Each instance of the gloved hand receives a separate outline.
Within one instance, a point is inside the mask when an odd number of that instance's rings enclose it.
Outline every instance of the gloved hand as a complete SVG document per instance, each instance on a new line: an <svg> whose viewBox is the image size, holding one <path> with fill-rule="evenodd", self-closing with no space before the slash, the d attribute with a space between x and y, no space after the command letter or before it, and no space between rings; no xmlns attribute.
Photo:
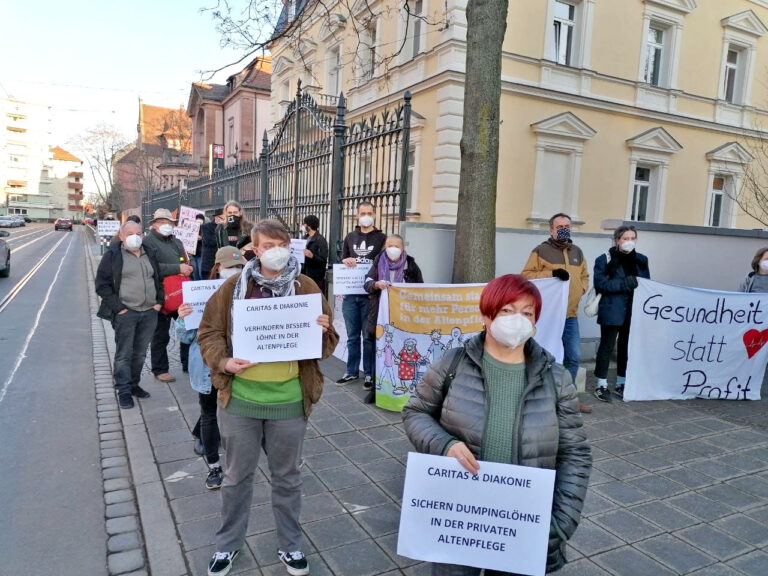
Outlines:
<svg viewBox="0 0 768 576"><path fill-rule="evenodd" d="M570 275L568 271L562 268L558 268L560 269L554 269L552 272L552 276L561 280L562 281L568 281L570 277Z"/></svg>
<svg viewBox="0 0 768 576"><path fill-rule="evenodd" d="M628 290L633 290L638 287L638 282L636 277L634 276L629 276L625 278L625 284Z"/></svg>

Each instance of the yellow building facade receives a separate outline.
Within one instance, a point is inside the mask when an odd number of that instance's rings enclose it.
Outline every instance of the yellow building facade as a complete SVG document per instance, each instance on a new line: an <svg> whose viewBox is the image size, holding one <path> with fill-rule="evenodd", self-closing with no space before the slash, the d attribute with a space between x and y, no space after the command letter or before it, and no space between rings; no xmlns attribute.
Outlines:
<svg viewBox="0 0 768 576"><path fill-rule="evenodd" d="M503 51L497 221L499 227L540 228L554 212L568 212L582 231L597 233L604 218L691 225L750 228L761 225L738 208L734 199L761 160L759 150L768 130L768 0L527 0L510 3ZM365 117L396 105L407 89L413 93L410 172L409 220L450 224L456 220L465 83L466 0L408 0L408 11L401 0L370 1L327 9L311 0L295 8L294 25L272 44L272 119L278 122L299 81L323 104L333 105L336 93L345 92L349 118Z"/></svg>

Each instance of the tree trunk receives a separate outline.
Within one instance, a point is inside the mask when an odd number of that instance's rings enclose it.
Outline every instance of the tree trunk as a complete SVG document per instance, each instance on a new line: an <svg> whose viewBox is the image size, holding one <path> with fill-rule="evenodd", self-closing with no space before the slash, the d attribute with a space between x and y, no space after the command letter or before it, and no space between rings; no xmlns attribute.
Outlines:
<svg viewBox="0 0 768 576"><path fill-rule="evenodd" d="M501 82L501 58L509 0L469 0L467 7L467 42L463 129L460 145L461 163L454 259L453 283L487 282L495 277L495 255L496 203L499 145L499 129Z"/></svg>

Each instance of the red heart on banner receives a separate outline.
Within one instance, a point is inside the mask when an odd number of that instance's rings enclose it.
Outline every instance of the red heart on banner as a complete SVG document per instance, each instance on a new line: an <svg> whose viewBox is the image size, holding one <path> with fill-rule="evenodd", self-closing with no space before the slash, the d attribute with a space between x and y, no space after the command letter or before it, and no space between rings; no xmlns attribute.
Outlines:
<svg viewBox="0 0 768 576"><path fill-rule="evenodd" d="M768 329L761 331L755 329L751 329L743 334L743 341L747 352L748 358L752 358L768 341Z"/></svg>

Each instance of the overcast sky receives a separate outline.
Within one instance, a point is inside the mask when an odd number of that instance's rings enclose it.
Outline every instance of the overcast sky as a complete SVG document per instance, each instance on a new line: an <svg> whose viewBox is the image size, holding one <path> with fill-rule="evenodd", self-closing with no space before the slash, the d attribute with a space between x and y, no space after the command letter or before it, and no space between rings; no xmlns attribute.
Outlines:
<svg viewBox="0 0 768 576"><path fill-rule="evenodd" d="M52 106L54 143L64 146L79 131L102 121L113 123L131 137L135 137L139 96L148 104L171 107L186 106L191 82L200 80L200 71L214 69L234 61L242 55L220 47L218 34L209 13L201 13L200 8L214 5L217 0L134 0L127 2L111 0L0 0L0 95ZM220 73L213 81L223 82L228 75L239 69L241 65Z"/></svg>

